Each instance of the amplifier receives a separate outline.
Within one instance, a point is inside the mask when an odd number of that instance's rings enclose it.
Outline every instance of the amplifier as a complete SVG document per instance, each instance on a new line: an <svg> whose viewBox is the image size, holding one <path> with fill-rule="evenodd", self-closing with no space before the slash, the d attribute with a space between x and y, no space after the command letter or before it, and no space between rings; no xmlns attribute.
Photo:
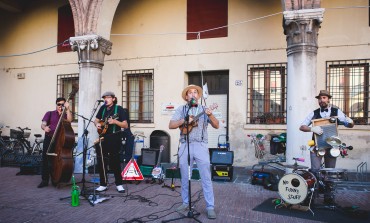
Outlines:
<svg viewBox="0 0 370 223"><path fill-rule="evenodd" d="M146 148L142 148L141 151L141 165L148 166L155 166L157 163L158 158L159 154L159 150L158 149Z"/></svg>
<svg viewBox="0 0 370 223"><path fill-rule="evenodd" d="M211 165L211 176L212 180L221 180L232 181L233 177L233 166L227 165Z"/></svg>
<svg viewBox="0 0 370 223"><path fill-rule="evenodd" d="M211 164L216 165L232 165L233 163L234 155L233 151L214 150L213 150L211 154L211 158L210 160Z"/></svg>
<svg viewBox="0 0 370 223"><path fill-rule="evenodd" d="M312 125L315 126L320 126L323 130L323 134L319 136L319 135L314 134L315 139L317 147L320 149L321 148L331 148L331 147L326 141L327 138L330 137L334 136L338 136L337 123L336 118L334 123L332 123L327 119L316 119L312 120Z"/></svg>

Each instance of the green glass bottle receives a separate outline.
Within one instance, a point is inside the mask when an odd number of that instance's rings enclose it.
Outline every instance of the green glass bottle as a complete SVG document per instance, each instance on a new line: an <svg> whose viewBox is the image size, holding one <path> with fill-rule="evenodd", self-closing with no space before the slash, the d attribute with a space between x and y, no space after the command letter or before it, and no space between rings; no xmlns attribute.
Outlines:
<svg viewBox="0 0 370 223"><path fill-rule="evenodd" d="M76 187L75 180L74 176L72 176L72 182L71 199L71 205L74 207L79 206L79 197L80 193L79 188L77 185Z"/></svg>

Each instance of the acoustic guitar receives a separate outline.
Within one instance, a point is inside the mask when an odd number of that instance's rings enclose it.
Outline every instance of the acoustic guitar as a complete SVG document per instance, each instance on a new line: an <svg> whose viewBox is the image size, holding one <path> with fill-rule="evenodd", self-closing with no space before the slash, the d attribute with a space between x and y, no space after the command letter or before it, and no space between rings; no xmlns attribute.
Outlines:
<svg viewBox="0 0 370 223"><path fill-rule="evenodd" d="M120 118L119 117L119 115L117 114L112 115L114 116L106 117L105 120L100 120L101 128L102 129L97 129L97 130L99 134L99 136L101 136L105 134L108 128L109 124L108 122L109 118L116 119Z"/></svg>
<svg viewBox="0 0 370 223"><path fill-rule="evenodd" d="M201 116L205 113L205 108L203 111L195 116L189 116L193 119L192 122L189 123L187 127L184 123L184 125L182 125L179 127L182 133L183 134L185 135L191 132L193 128L194 127L198 126L198 121ZM217 108L218 107L217 103L213 103L209 108L211 110L213 110Z"/></svg>

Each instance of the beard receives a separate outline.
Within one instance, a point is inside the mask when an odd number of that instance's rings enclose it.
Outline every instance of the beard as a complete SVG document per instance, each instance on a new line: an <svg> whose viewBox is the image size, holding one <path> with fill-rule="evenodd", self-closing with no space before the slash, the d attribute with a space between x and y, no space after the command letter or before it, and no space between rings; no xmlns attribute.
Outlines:
<svg viewBox="0 0 370 223"><path fill-rule="evenodd" d="M319 105L321 108L327 108L328 107L328 103L324 102L320 102Z"/></svg>

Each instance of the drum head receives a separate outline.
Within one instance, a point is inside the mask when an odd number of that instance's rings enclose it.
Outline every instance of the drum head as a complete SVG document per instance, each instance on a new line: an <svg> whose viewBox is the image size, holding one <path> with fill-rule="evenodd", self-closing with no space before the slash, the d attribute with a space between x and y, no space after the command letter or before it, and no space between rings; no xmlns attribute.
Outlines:
<svg viewBox="0 0 370 223"><path fill-rule="evenodd" d="M307 196L308 192L308 186L305 179L299 175L294 173L290 173L292 174L287 174L283 176L280 180L278 184L278 190L279 194L283 200L287 203L292 204L298 204L304 201Z"/></svg>

